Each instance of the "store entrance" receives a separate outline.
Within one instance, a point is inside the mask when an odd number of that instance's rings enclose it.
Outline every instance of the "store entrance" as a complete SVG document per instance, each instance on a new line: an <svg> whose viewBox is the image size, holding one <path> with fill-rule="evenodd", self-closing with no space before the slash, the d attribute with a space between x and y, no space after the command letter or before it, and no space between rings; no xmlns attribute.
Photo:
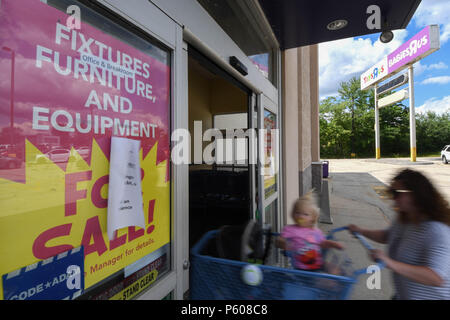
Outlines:
<svg viewBox="0 0 450 320"><path fill-rule="evenodd" d="M248 160L248 138L241 136L249 127L249 109L251 94L249 90L204 56L193 48L189 46L188 71L189 115L189 129L191 136L191 163L189 170L189 240L190 249L208 230L217 229L225 225L240 225L246 223L252 216L252 200L251 177Z"/></svg>

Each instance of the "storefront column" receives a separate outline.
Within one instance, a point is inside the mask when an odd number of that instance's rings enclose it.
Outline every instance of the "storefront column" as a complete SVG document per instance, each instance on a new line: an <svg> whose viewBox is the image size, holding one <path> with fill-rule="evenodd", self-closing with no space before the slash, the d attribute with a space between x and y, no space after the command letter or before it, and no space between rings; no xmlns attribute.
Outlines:
<svg viewBox="0 0 450 320"><path fill-rule="evenodd" d="M317 46L289 49L282 53L283 62L282 71L282 79L284 86L282 93L283 107L283 146L284 194L284 223L292 223L290 213L294 201L300 196L311 190L313 177L312 162L320 160L318 85L318 50Z"/></svg>
<svg viewBox="0 0 450 320"><path fill-rule="evenodd" d="M283 182L285 191L283 196L284 208L283 216L281 221L282 225L293 222L289 214L294 202L298 197L299 193L299 181L298 177L299 167L298 156L299 152L298 111L299 113L298 102L298 58L297 49L290 49L282 52L282 83L284 83L282 92L283 98L282 112L284 128L282 138L282 143L284 147L282 156L284 177Z"/></svg>
<svg viewBox="0 0 450 320"><path fill-rule="evenodd" d="M310 70L311 113L311 154L312 162L316 162L320 161L320 138L319 115L319 72L318 49L318 45L314 45L309 48L311 48L310 61L311 61Z"/></svg>
<svg viewBox="0 0 450 320"><path fill-rule="evenodd" d="M311 164L312 160L311 151L312 139L311 130L311 86L310 77L311 67L310 63L311 51L310 47L302 47L298 49L298 119L299 152L298 154L299 172L298 171L299 181L300 195L304 194L310 190L312 186L312 169Z"/></svg>

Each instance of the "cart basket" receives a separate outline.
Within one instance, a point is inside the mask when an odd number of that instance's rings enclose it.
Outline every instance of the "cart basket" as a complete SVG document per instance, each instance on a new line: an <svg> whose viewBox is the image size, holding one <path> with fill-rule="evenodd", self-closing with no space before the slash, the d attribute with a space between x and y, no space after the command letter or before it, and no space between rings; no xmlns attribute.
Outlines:
<svg viewBox="0 0 450 320"><path fill-rule="evenodd" d="M224 259L203 255L202 252L208 242L214 238L218 231L214 230L206 233L192 249L191 256L191 274L190 283L191 299L196 300L312 300L343 300L349 297L352 287L357 281L358 275L365 273L365 269L356 271L350 276L343 276L264 265L257 265L262 273L262 281L257 285L250 285L243 282L241 275L242 269L250 263ZM368 250L370 245L359 235L355 235ZM332 231L328 238L332 238L332 234L347 229L343 227ZM379 263L380 268L384 266Z"/></svg>

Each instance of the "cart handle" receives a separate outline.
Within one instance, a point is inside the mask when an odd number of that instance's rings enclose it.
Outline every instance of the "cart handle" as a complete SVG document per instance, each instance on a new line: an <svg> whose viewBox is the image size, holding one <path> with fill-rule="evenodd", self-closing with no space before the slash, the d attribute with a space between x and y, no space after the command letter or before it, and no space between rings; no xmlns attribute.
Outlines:
<svg viewBox="0 0 450 320"><path fill-rule="evenodd" d="M374 250L373 246L369 244L365 237L363 237L360 233L356 232L351 232L361 243L368 251ZM348 230L348 227L346 226L344 227L342 227L331 230L328 234L327 239L329 240L334 239L333 236L335 233L343 231Z"/></svg>
<svg viewBox="0 0 450 320"><path fill-rule="evenodd" d="M368 251L374 250L373 246L369 244L369 243L364 236L357 232L351 232L360 242ZM348 230L348 226L343 226L345 227L341 227L333 229L328 233L327 238L328 240L332 240L335 233ZM367 273L367 268L361 268L363 269L356 270L354 271L354 275L355 277ZM376 265L381 269L385 268L385 263L378 259L374 262L378 263ZM273 236L280 236L280 233L272 233Z"/></svg>
<svg viewBox="0 0 450 320"><path fill-rule="evenodd" d="M360 242L368 251L370 251L374 250L373 246L368 242L364 236L357 232L352 232L350 231ZM334 239L333 236L335 233L343 231L348 230L347 226L343 227L342 227L331 230L328 234L327 239L329 240ZM356 276L367 273L367 268L364 268L354 271L354 275ZM381 259L376 259L377 266L381 269L382 269L386 266L384 261L379 260Z"/></svg>

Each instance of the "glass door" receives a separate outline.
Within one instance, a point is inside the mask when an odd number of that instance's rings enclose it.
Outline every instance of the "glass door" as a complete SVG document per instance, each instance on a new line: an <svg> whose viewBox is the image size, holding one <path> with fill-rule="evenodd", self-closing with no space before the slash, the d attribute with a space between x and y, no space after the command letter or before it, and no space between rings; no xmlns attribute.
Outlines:
<svg viewBox="0 0 450 320"><path fill-rule="evenodd" d="M261 93L258 97L258 157L257 168L258 190L257 194L258 208L260 215L259 219L265 229L269 229L273 232L278 232L280 223L279 214L279 193L280 188L279 177L279 127L278 108L276 103L272 101Z"/></svg>

